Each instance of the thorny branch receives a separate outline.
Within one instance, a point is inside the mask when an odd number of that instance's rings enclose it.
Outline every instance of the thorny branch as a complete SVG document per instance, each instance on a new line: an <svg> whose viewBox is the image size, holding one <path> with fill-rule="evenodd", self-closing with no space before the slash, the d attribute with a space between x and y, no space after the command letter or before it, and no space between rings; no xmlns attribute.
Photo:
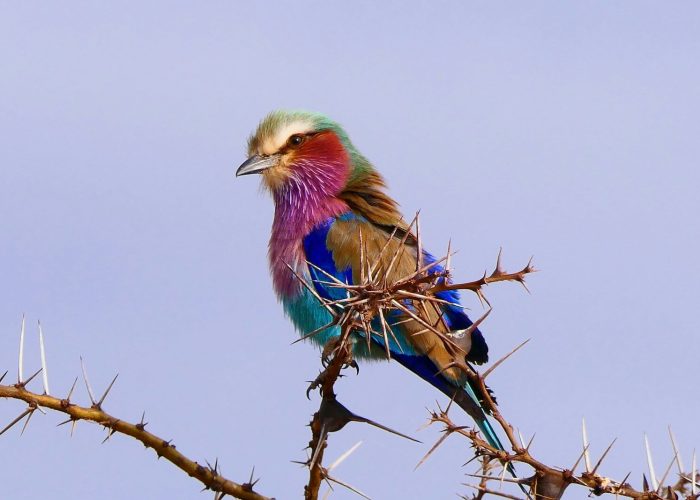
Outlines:
<svg viewBox="0 0 700 500"><path fill-rule="evenodd" d="M304 489L304 499L309 500L317 500L321 484L325 480L328 484L335 483L348 489L365 498L369 498L354 487L331 476L330 471L332 467L325 468L322 463L329 433L338 431L350 422L358 422L368 424L410 440L417 441L412 438L367 418L354 414L337 400L334 387L343 369L351 367L358 369L357 365L353 359L349 338L354 329L358 327L360 323L352 320L350 315L339 315L338 320L342 328L340 337L325 346L323 356L324 369L310 385L307 391L307 397L311 390L318 389L322 398L318 411L314 414L310 425L312 432L312 438L308 445L310 452L310 458L302 464L309 468L309 480Z"/></svg>
<svg viewBox="0 0 700 500"><path fill-rule="evenodd" d="M96 422L107 430L106 442L116 432L136 439L146 447L154 450L158 457L162 457L189 475L200 481L205 487L217 493L215 498L220 499L225 495L247 500L272 500L254 491L255 481L251 478L248 482L238 483L228 479L220 474L218 460L213 467L208 463L204 466L189 458L179 451L173 443L145 430L147 424L143 415L139 423L131 423L113 416L103 410L102 406L117 377L115 377L99 399L95 397L88 380L84 365L81 360L84 381L91 401L91 406L81 406L72 402L71 398L77 382L77 377L65 399L49 395L46 359L42 332L40 330L40 347L42 368L25 380L23 376L25 327L23 317L20 341L20 353L17 383L9 385L1 384L8 372L0 376L0 398L23 400L27 405L26 410L17 418L0 430L0 436L25 418L23 433L35 410L44 413L44 409L53 410L67 415L68 419L58 425L71 424L71 435L78 421ZM27 385L42 371L44 394L38 394L27 389Z"/></svg>
<svg viewBox="0 0 700 500"><path fill-rule="evenodd" d="M458 368L483 397L482 405L485 411L493 417L505 434L512 451L503 451L492 446L472 427L455 425L448 415L449 408L432 412L428 423L443 424L444 434L419 463L424 461L453 433L469 438L482 467L478 485L471 485L476 491L472 498L480 500L487 495L515 499L519 497L489 487L490 481L515 482L527 491L526 496L538 500L560 499L570 483L588 488L595 495L607 494L644 500L699 499L695 460L690 474L684 473L678 458L679 479L675 485L663 486L664 480L657 482L648 452L652 486L645 480L642 490L636 489L626 482L628 477L619 482L603 476L597 472L611 448L611 444L595 465L591 468L586 435L584 430L584 451L571 469L550 467L532 456L527 445L517 440L513 427L500 412L485 382L486 377L506 359L526 343L522 343L481 375L469 364L463 361L465 353L453 332L445 333L446 329L439 328L441 315L436 323L431 321L429 312L447 301L440 294L454 290L466 290L474 292L483 304L488 306L487 312L462 334L468 335L489 315L491 305L482 292L485 285L505 281L517 282L525 286L525 277L534 271L532 260L518 272L509 273L502 269L500 251L493 271L474 281L454 284L450 282L450 247L443 258L424 265L416 215L392 255L384 255L390 240L396 237L396 231L387 238L387 243L371 262L360 232L360 283L350 285L310 263L322 278L316 281L323 285L345 291L345 298L334 300L323 299L301 276L296 275L334 318L332 322L305 337L311 337L331 327L342 325L342 334L323 349L325 358L329 349L338 354L310 388L320 387L324 399L312 422L313 438L311 443L312 457L307 464L310 468L310 480L305 490L307 499L315 499L324 471L321 462L327 432L332 432L319 416L327 400L335 400L333 385L352 350L351 342L364 338L369 348L373 338L386 348L386 356L391 357L389 349L390 338L396 342L392 328L400 323L388 323L391 311L400 311L410 321L418 322L424 329L417 334L430 331L438 336L454 357L454 362L445 369ZM387 279L394 264L406 247L406 242L415 226L416 267L413 272L392 282ZM520 479L506 479L505 473L512 463L522 463L535 470L531 477ZM586 470L576 475L576 467L585 456ZM493 475L497 463L502 465L500 475Z"/></svg>
<svg viewBox="0 0 700 500"><path fill-rule="evenodd" d="M492 446L473 429L455 424L448 415L449 408L431 412L429 423L439 423L443 425L443 432L448 435L455 434L465 437L470 441L477 457L486 462L496 460L507 463L515 462L530 465L535 471L535 475L520 481L531 486L531 492L538 499L560 498L568 485L577 484L589 488L594 495L611 494L622 497L646 500L664 500L684 498L690 500L695 500L700 497L697 490L698 474L695 479L679 471L679 480L673 485L664 486L661 482L655 489L651 489L644 478L645 485L642 491L637 490L627 483L628 476L622 481L615 481L596 473L612 446L612 442L592 469L588 469L577 475L575 471L582 457L589 452L586 447L571 469L547 466L532 456L529 451L529 447L512 441L513 453L504 452ZM482 479L477 487L477 493L471 498L480 499L488 481L504 481L503 477L492 475L488 470L484 474L472 476Z"/></svg>

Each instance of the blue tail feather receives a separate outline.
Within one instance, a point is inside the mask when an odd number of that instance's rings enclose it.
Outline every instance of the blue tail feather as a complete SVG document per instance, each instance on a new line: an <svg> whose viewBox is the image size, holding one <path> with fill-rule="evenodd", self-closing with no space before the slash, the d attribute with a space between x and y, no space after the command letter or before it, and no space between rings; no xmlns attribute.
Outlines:
<svg viewBox="0 0 700 500"><path fill-rule="evenodd" d="M506 451L483 409L475 392L470 383L466 382L463 388L457 387L443 376L437 373L434 364L424 356L397 353L393 352L391 357L454 400L474 420L488 443L495 448ZM509 462L506 467L509 472L513 477L517 477L513 465Z"/></svg>

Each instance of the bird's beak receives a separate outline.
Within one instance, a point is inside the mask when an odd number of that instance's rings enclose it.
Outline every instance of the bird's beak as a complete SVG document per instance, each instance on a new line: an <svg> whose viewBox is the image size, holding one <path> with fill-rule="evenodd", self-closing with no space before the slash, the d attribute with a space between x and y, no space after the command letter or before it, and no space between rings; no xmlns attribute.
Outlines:
<svg viewBox="0 0 700 500"><path fill-rule="evenodd" d="M236 177L251 174L258 174L278 164L280 157L279 153L267 156L255 155L250 157L239 166L236 172Z"/></svg>

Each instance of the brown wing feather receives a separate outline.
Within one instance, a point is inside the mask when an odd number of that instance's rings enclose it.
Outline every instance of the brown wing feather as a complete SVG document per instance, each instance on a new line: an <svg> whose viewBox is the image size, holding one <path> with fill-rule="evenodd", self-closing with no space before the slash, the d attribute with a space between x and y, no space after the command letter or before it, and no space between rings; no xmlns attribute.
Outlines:
<svg viewBox="0 0 700 500"><path fill-rule="evenodd" d="M385 278L388 283L393 283L415 271L417 250L415 245L408 245L397 235L393 236L369 222L357 220L337 220L330 229L327 238L327 246L331 251L337 268L342 269L349 267L353 270L353 283L361 283L360 240L360 230L365 248L363 252L367 263L377 263L376 277ZM400 328L416 351L429 357L438 370L445 370L445 376L459 382L462 380L461 370L447 367L454 366L455 358L463 360L466 353L448 340L445 334L449 331L441 316L441 310L436 303L413 303L421 309L417 315L434 327L440 334L430 330L424 325L406 315L403 319L410 320L402 324Z"/></svg>
<svg viewBox="0 0 700 500"><path fill-rule="evenodd" d="M365 174L349 181L347 185L341 193L340 198L344 200L355 213L361 215L386 232L392 233L397 227L397 235L401 237L410 230L406 222L399 211L397 202L384 192L386 185L382 176L375 171L370 171ZM415 235L410 234L406 242L410 245L416 245Z"/></svg>

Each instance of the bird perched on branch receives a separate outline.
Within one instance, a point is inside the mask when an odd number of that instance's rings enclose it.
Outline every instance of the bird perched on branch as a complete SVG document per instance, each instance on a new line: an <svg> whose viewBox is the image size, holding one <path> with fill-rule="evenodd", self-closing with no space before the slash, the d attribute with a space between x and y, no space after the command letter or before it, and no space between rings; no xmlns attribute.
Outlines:
<svg viewBox="0 0 700 500"><path fill-rule="evenodd" d="M300 111L274 111L264 118L248 141L248 158L238 169L235 175L261 174L264 187L271 193L275 206L269 249L269 261L274 289L288 316L302 336L318 330L310 339L324 346L340 334L339 326L322 329L333 320L328 307L321 304L315 294L329 301L342 300L346 291L333 283L359 284L367 269L387 283L393 283L410 274L423 263L435 263L435 257L421 249L411 226L404 221L394 200L386 193L384 180L368 160L358 151L339 124L320 114ZM488 359L488 347L482 335L460 306L458 292L451 290L435 294L440 302L433 301L425 319L435 326L426 329L425 324L412 315L408 302L400 302L386 320L390 333L376 334L383 328L374 321L376 332L355 331L353 335L353 355L358 358L376 358L388 356L430 383L460 405L476 422L487 440L493 447L503 448L482 407L483 393L469 382L460 365L485 363ZM443 267L433 264L430 272L441 272ZM298 280L299 276L309 284L307 288ZM363 261L374 263L368 268Z"/></svg>

